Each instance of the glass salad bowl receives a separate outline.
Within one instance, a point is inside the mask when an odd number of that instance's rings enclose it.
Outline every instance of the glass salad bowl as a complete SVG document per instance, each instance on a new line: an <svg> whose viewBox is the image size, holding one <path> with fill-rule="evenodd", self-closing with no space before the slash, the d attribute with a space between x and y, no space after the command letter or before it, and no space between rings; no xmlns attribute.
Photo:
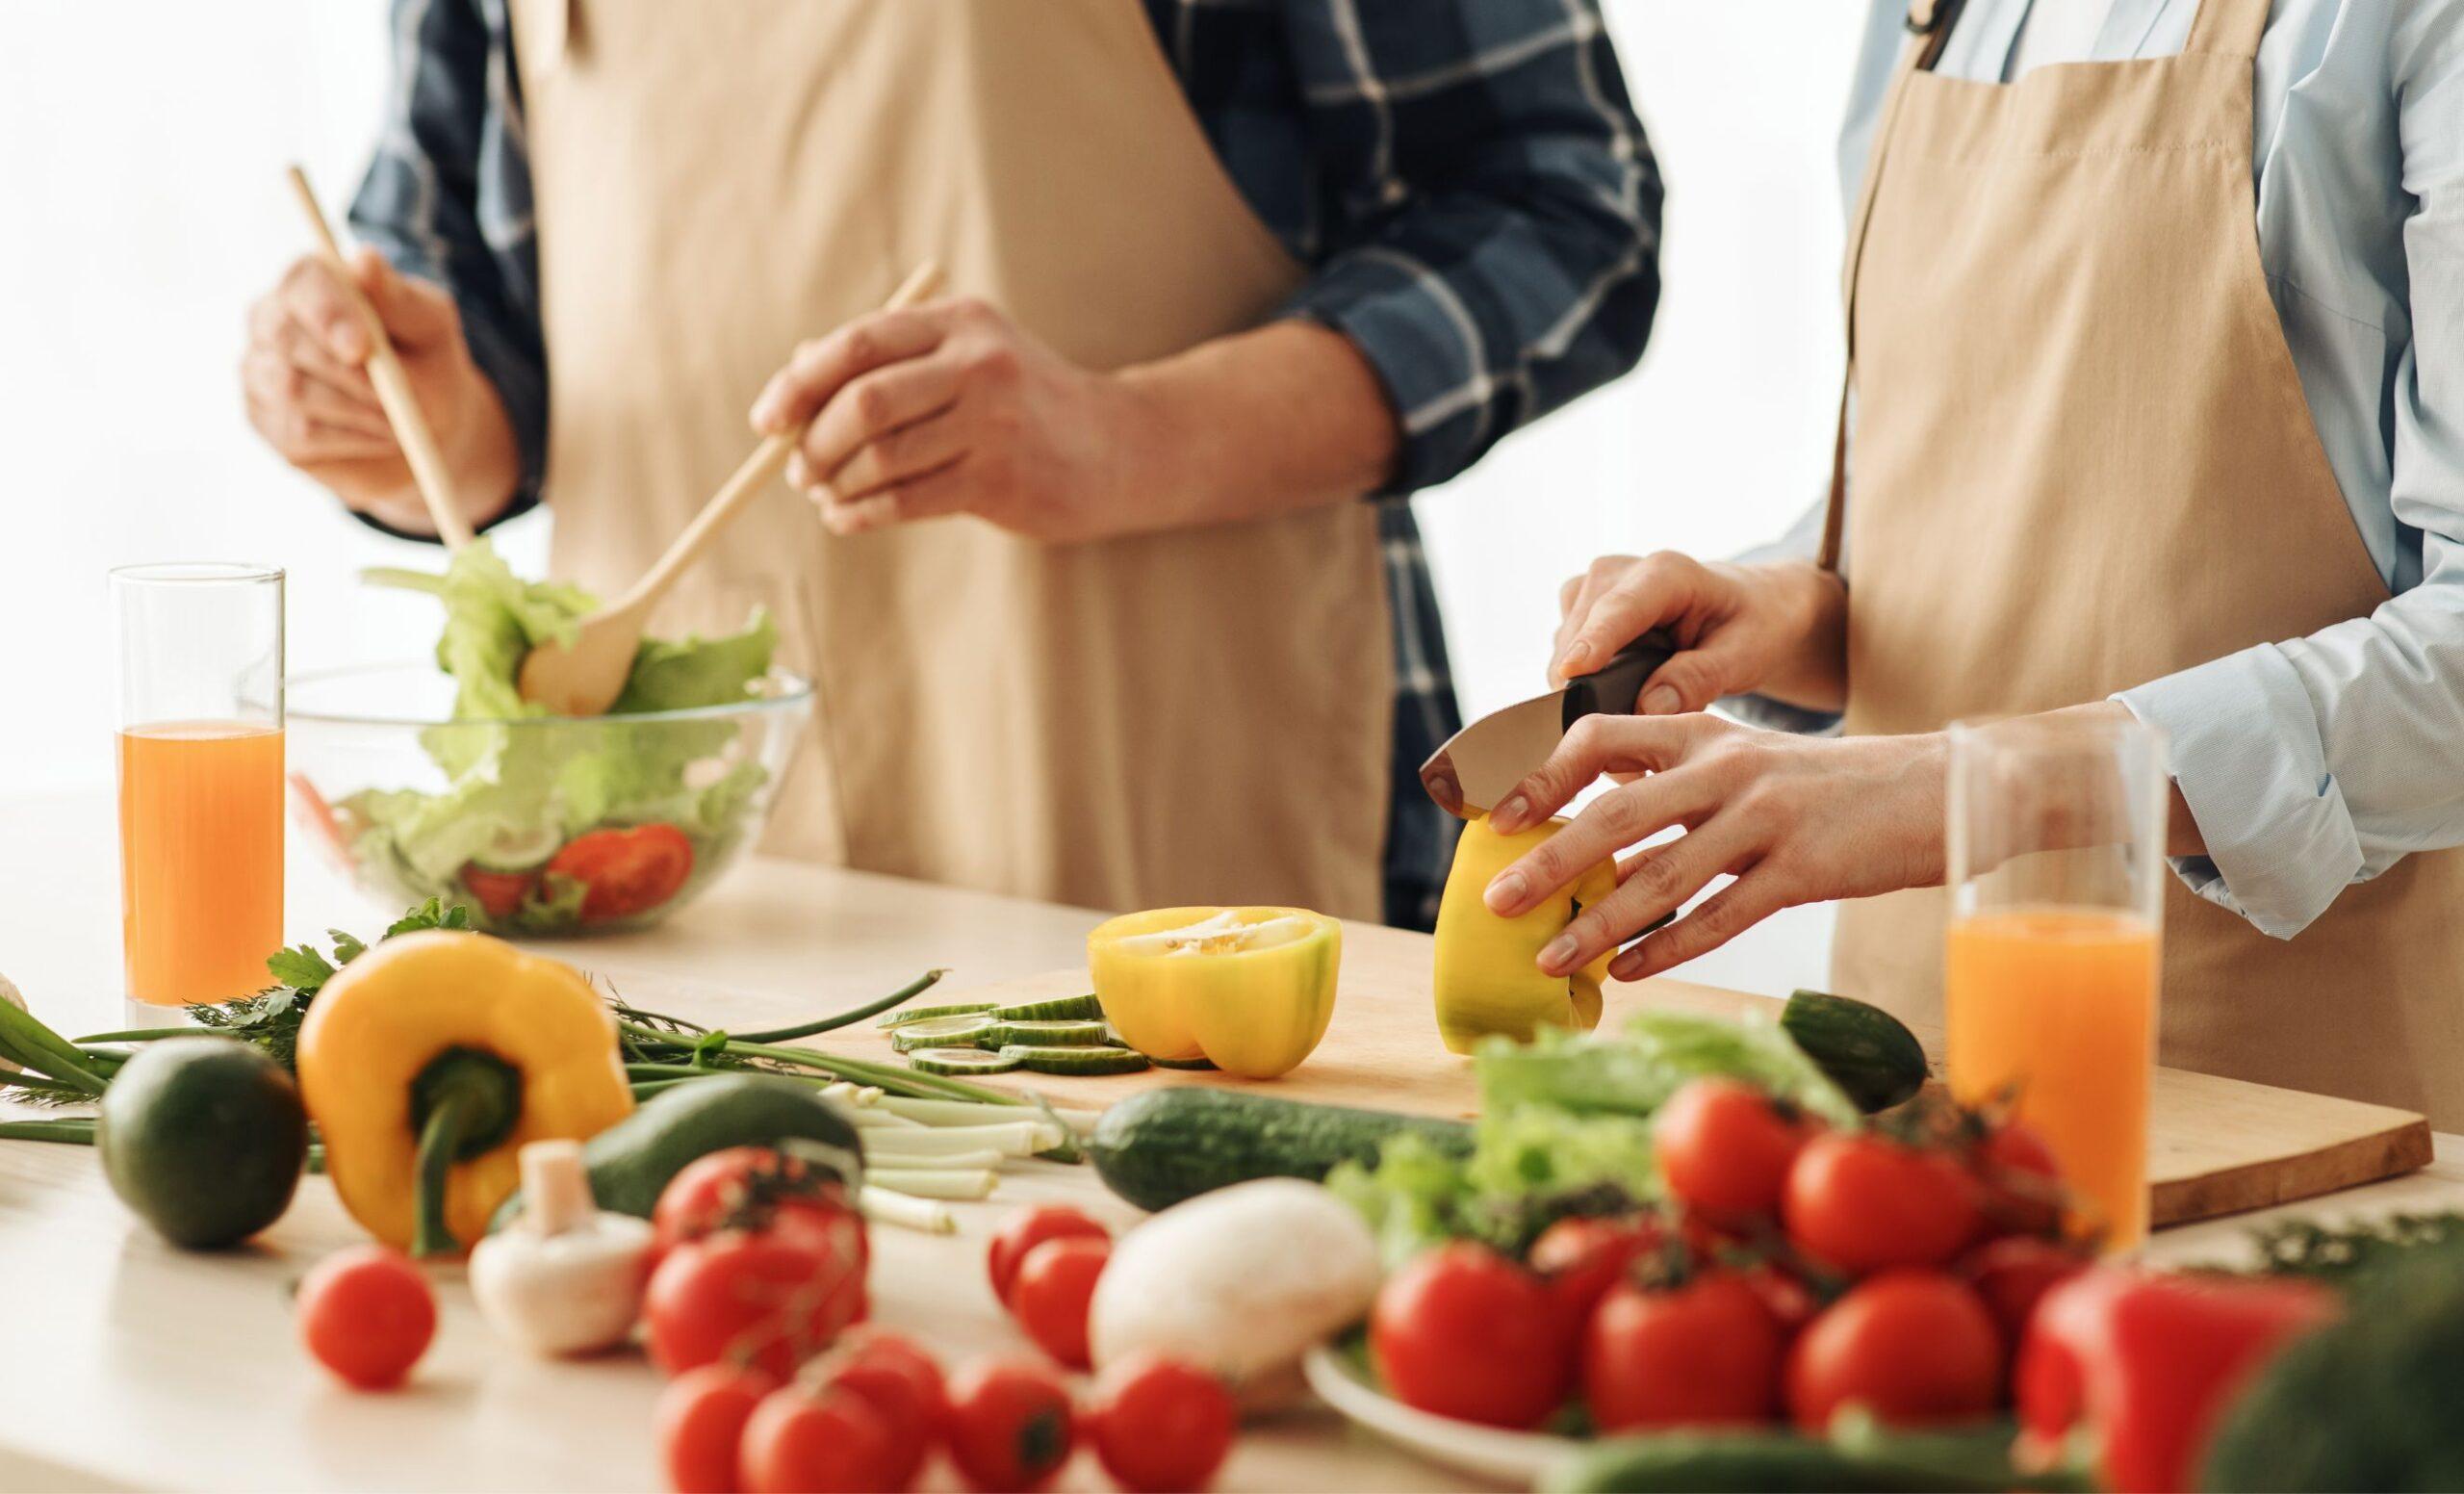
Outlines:
<svg viewBox="0 0 2464 1494"><path fill-rule="evenodd" d="M560 937L649 927L693 900L757 838L810 708L810 686L793 675L771 670L744 701L704 708L592 717L449 720L455 685L429 661L306 673L286 682L290 798L295 822L387 913L433 896L467 907L475 926L508 936Z"/></svg>

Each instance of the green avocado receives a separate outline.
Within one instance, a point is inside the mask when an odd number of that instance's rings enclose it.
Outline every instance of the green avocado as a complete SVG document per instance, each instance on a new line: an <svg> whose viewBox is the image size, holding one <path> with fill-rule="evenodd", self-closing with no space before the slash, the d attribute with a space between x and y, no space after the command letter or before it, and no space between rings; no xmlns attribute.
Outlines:
<svg viewBox="0 0 2464 1494"><path fill-rule="evenodd" d="M284 1213L296 1188L308 1148L308 1120L295 1082L279 1065L254 1047L224 1038L202 1035L163 1040L144 1046L119 1070L99 1102L96 1141L106 1176L121 1201L175 1246L214 1249L237 1244L273 1224Z"/></svg>

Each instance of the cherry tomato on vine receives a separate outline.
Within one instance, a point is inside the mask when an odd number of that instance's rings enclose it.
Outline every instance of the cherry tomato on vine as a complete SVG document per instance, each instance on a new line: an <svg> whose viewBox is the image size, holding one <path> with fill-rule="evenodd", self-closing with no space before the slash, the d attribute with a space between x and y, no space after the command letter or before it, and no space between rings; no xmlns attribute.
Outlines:
<svg viewBox="0 0 2464 1494"><path fill-rule="evenodd" d="M855 1243L868 1265L869 1251L859 1215L849 1204L836 1175L806 1159L766 1146L739 1146L706 1154L685 1167L662 1190L653 1211L654 1255L661 1255L680 1243L725 1229L772 1230L826 1241L845 1241L852 1223Z"/></svg>
<svg viewBox="0 0 2464 1494"><path fill-rule="evenodd" d="M1654 1148L1670 1197L1716 1220L1738 1222L1776 1211L1792 1164L1810 1134L1807 1122L1756 1086L1733 1079L1703 1078L1684 1084L1654 1117Z"/></svg>
<svg viewBox="0 0 2464 1494"><path fill-rule="evenodd" d="M1971 1287L1937 1271L1884 1272L1852 1288L1801 1333L1791 1351L1785 1373L1787 1404L1794 1423L1809 1432L1823 1431L1840 1407L1860 1404L1886 1425L1921 1425L1981 1417L1996 1405L2004 1377L2005 1348L1989 1311Z"/></svg>
<svg viewBox="0 0 2464 1494"><path fill-rule="evenodd" d="M773 1391L757 1406L743 1430L740 1456L745 1488L757 1494L862 1494L891 1487L889 1477L895 1458L890 1430L863 1398L827 1386L817 1389L791 1384Z"/></svg>
<svg viewBox="0 0 2464 1494"><path fill-rule="evenodd" d="M1638 1216L1575 1217L1558 1220L1542 1232L1527 1254L1527 1264L1540 1277L1572 1330L1578 1332L1604 1293L1626 1277L1636 1262L1666 1245L1668 1230L1656 1220Z"/></svg>
<svg viewBox="0 0 2464 1494"><path fill-rule="evenodd" d="M1994 1226L2004 1231L2021 1234L2050 1234L2059 1226L2062 1181L2058 1160L2040 1133L2021 1122L2011 1121L1990 1132L1976 1149L1975 1168L1984 1186L1983 1209Z"/></svg>
<svg viewBox="0 0 2464 1494"><path fill-rule="evenodd" d="M759 1372L712 1363L690 1371L670 1381L659 1396L654 1415L661 1463L670 1488L680 1494L733 1494L745 1486L739 1457L743 1430L755 1408L775 1387L775 1381Z"/></svg>
<svg viewBox="0 0 2464 1494"><path fill-rule="evenodd" d="M869 1325L858 1325L842 1336L819 1371L823 1382L860 1397L870 1404L889 1433L891 1455L886 1461L883 1488L900 1491L911 1486L933 1446L939 1440L947 1416L946 1387L938 1362L911 1340Z"/></svg>
<svg viewBox="0 0 2464 1494"><path fill-rule="evenodd" d="M1573 1333L1539 1278L1487 1247L1457 1241L1424 1253L1389 1277L1377 1294L1371 1316L1370 1343L1386 1386L1406 1404L1440 1415L1511 1429L1534 1427L1558 1407L1571 1376Z"/></svg>
<svg viewBox="0 0 2464 1494"><path fill-rule="evenodd" d="M783 1381L804 1360L830 1347L840 1331L865 1315L866 1292L860 1220L825 1235L800 1227L752 1233L729 1230L686 1241L671 1249L653 1272L642 1307L652 1360L669 1376L721 1360L751 1364Z"/></svg>
<svg viewBox="0 0 2464 1494"><path fill-rule="evenodd" d="M1957 1273L1970 1284L1994 1317L2007 1344L2019 1343L2040 1301L2050 1289L2085 1270L2089 1261L2079 1250L2050 1240L2026 1236L2010 1236L1989 1242L1961 1260Z"/></svg>
<svg viewBox="0 0 2464 1494"><path fill-rule="evenodd" d="M1825 1133L1808 1142L1787 1173L1782 1212L1787 1235L1805 1253L1837 1270L1861 1275L1899 1267L1933 1267L1946 1264L1977 1237L1983 1226L1978 1181L1947 1152L1912 1147L1873 1133Z"/></svg>
<svg viewBox="0 0 2464 1494"><path fill-rule="evenodd" d="M1756 1289L1736 1274L1715 1273L1662 1290L1621 1283L1604 1297L1587 1328L1582 1352L1582 1389L1594 1421L1602 1432L1762 1423L1773 1419L1779 1406L1784 1339L1780 1326Z"/></svg>
<svg viewBox="0 0 2464 1494"><path fill-rule="evenodd" d="M1045 1352L1064 1365L1082 1370L1089 1367L1089 1321L1091 1297L1112 1250L1110 1240L1081 1235L1045 1240L1028 1251L1021 1262L1010 1292L1011 1306L1022 1328Z"/></svg>
<svg viewBox="0 0 2464 1494"><path fill-rule="evenodd" d="M1012 1287L1025 1255L1037 1246L1050 1239L1068 1237L1111 1238L1107 1228L1076 1208L1064 1205L1039 1205L1013 1213L994 1235L987 1251L988 1274L996 1299L1008 1307Z"/></svg>

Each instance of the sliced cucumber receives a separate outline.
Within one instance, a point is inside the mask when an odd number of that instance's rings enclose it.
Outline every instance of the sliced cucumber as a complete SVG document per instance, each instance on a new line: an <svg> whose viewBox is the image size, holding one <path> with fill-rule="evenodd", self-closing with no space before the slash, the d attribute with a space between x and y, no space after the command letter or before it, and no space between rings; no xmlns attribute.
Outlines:
<svg viewBox="0 0 2464 1494"><path fill-rule="evenodd" d="M919 1022L966 1016L979 1016L995 1012L995 1004L988 1002L967 1002L912 1008L894 1012L877 1024L880 1028L889 1029L907 1026Z"/></svg>
<svg viewBox="0 0 2464 1494"><path fill-rule="evenodd" d="M1156 1067L1179 1070L1214 1070L1219 1067L1202 1055L1194 1058L1179 1059L1151 1058L1150 1062Z"/></svg>
<svg viewBox="0 0 2464 1494"><path fill-rule="evenodd" d="M982 1045L981 1039L995 1026L989 1017L979 1014L928 1019L893 1029L889 1035L892 1045L897 1052L908 1053L923 1048L967 1044Z"/></svg>
<svg viewBox="0 0 2464 1494"><path fill-rule="evenodd" d="M910 1066L922 1072L949 1075L991 1074L1009 1071L1021 1067L1021 1061L1012 1056L1010 1050L990 1052L969 1047L926 1047L909 1053Z"/></svg>
<svg viewBox="0 0 2464 1494"><path fill-rule="evenodd" d="M1017 1045L1040 1046L1120 1046L1110 1026L1101 1020L1010 1020L994 1017L988 1029L973 1040L988 1047Z"/></svg>
<svg viewBox="0 0 2464 1494"><path fill-rule="evenodd" d="M530 870L548 862L563 846L564 837L559 830L551 825L527 834L501 833L471 857L472 863L482 870L497 872L517 872Z"/></svg>
<svg viewBox="0 0 2464 1494"><path fill-rule="evenodd" d="M1103 1013L1098 998L1091 994L1019 1003L994 1009L995 1017L1004 1021L1089 1020L1100 1018Z"/></svg>
<svg viewBox="0 0 2464 1494"><path fill-rule="evenodd" d="M1038 1072L1066 1075L1099 1075L1136 1072L1150 1067L1147 1057L1129 1049L1094 1046L1062 1046L1013 1044L1002 1047L999 1056L1016 1066Z"/></svg>

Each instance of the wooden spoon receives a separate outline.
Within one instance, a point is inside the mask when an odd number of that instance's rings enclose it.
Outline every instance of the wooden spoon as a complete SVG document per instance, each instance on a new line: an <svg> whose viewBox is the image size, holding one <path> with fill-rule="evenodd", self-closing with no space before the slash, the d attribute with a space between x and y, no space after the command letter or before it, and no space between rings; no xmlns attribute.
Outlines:
<svg viewBox="0 0 2464 1494"><path fill-rule="evenodd" d="M361 291L302 168L294 164L288 170L291 187L314 231L319 251L363 323L370 341L368 372L439 536L448 549L456 552L473 539L473 528L455 502L452 478L379 316Z"/></svg>
<svg viewBox="0 0 2464 1494"><path fill-rule="evenodd" d="M801 438L801 432L771 435L760 443L643 577L618 600L581 620L572 643L544 642L528 651L518 674L521 696L566 716L603 715L621 693L630 672L649 614L726 525L783 470ZM884 305L896 310L918 302L937 293L942 276L937 264L928 261L917 268Z"/></svg>

